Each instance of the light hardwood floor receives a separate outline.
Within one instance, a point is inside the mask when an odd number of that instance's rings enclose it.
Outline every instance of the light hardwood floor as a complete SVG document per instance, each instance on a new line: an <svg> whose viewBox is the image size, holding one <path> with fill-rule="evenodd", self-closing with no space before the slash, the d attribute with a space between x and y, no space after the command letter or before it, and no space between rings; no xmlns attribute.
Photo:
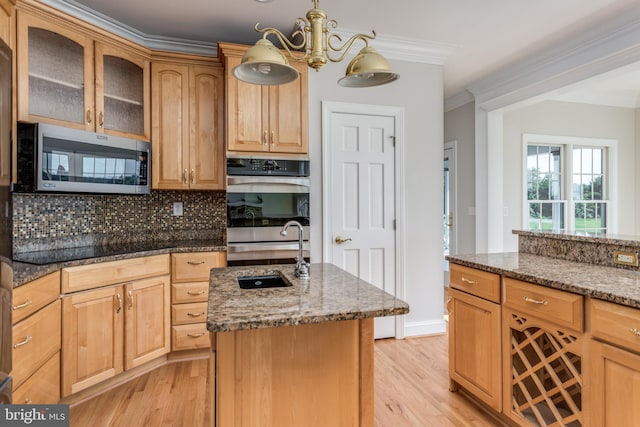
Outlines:
<svg viewBox="0 0 640 427"><path fill-rule="evenodd" d="M431 337L410 338L403 340L378 340L375 345L375 427L382 427L497 426L497 422L478 408L461 394L448 392L448 344L446 335ZM71 427L99 427L116 426L120 427L163 426L190 427L209 426L207 396L207 360L197 360L186 362L177 362L162 367L90 400L72 407L70 411Z"/></svg>

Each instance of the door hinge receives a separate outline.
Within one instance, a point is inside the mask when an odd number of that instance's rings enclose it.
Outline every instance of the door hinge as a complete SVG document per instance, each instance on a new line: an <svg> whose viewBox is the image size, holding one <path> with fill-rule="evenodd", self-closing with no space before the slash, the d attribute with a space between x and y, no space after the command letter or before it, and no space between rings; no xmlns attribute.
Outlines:
<svg viewBox="0 0 640 427"><path fill-rule="evenodd" d="M396 230L396 221L394 218L393 223L393 230Z"/></svg>
<svg viewBox="0 0 640 427"><path fill-rule="evenodd" d="M390 136L390 137L392 141L393 146L395 147L396 143L396 137L394 136Z"/></svg>

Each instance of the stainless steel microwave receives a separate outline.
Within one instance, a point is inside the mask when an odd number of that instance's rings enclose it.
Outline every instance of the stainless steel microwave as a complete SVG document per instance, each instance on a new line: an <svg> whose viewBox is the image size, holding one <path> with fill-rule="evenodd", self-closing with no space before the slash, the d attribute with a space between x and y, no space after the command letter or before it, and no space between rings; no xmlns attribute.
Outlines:
<svg viewBox="0 0 640 427"><path fill-rule="evenodd" d="M16 182L12 189L17 192L111 193L109 194L149 194L151 187L151 144L145 141L141 141L47 124L19 122L17 130L17 165Z"/></svg>

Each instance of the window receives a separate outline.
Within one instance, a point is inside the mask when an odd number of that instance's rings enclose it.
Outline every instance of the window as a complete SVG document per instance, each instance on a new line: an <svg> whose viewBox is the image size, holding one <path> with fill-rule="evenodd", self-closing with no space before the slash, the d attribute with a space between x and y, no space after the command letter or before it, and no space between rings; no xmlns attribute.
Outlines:
<svg viewBox="0 0 640 427"><path fill-rule="evenodd" d="M607 189L609 179L607 175L609 154L616 141L595 139L524 134L523 139L525 153L524 168L526 172L526 194L524 206L524 229L534 230L575 231L594 233L606 233L611 226L608 222L608 213L610 202Z"/></svg>

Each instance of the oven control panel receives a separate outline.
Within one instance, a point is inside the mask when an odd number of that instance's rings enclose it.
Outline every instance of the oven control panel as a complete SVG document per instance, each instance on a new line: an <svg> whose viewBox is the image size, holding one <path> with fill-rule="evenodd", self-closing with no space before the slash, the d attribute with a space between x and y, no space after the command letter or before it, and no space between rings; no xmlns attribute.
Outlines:
<svg viewBox="0 0 640 427"><path fill-rule="evenodd" d="M303 176L305 177L309 176L309 160L275 159L236 158L227 158L227 176Z"/></svg>

